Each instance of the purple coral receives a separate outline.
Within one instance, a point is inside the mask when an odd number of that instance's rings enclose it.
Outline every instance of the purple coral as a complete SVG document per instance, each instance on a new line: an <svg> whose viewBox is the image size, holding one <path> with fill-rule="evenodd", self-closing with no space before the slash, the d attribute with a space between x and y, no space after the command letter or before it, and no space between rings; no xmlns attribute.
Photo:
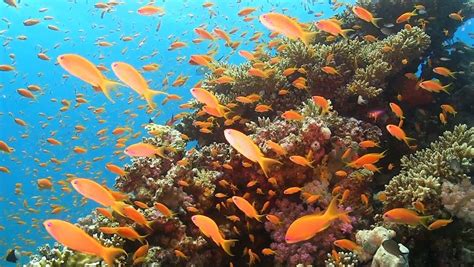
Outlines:
<svg viewBox="0 0 474 267"><path fill-rule="evenodd" d="M266 231L270 233L273 241L270 246L276 252L275 261L293 266L299 264L309 265L317 263L317 259L323 258L326 254L332 250L334 241L343 238L348 234L352 232L352 225L338 220L334 221L331 226L308 241L292 244L287 244L285 240L285 234L290 224L298 218L302 216L320 211L320 209L289 201L288 199L282 199L275 202L275 208L270 212L281 219L281 224L277 226L269 222L264 223Z"/></svg>

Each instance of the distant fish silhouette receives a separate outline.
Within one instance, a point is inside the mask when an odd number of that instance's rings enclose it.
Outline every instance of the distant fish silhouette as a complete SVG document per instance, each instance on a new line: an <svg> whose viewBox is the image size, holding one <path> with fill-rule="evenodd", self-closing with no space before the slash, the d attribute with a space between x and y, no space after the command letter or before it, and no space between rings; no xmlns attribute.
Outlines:
<svg viewBox="0 0 474 267"><path fill-rule="evenodd" d="M18 260L20 256L18 252L14 249L10 249L7 253L7 255L5 259L5 260L9 262L16 263Z"/></svg>

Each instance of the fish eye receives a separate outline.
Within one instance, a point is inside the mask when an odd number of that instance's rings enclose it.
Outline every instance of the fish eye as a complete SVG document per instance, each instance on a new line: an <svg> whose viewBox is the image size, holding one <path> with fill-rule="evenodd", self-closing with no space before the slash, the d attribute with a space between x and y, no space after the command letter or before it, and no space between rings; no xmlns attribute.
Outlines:
<svg viewBox="0 0 474 267"><path fill-rule="evenodd" d="M48 222L47 225L47 227L52 227L52 223L50 222Z"/></svg>
<svg viewBox="0 0 474 267"><path fill-rule="evenodd" d="M64 56L60 56L59 59L62 60L64 59Z"/></svg>
<svg viewBox="0 0 474 267"><path fill-rule="evenodd" d="M119 64L115 63L114 62L113 67L117 67L118 65Z"/></svg>

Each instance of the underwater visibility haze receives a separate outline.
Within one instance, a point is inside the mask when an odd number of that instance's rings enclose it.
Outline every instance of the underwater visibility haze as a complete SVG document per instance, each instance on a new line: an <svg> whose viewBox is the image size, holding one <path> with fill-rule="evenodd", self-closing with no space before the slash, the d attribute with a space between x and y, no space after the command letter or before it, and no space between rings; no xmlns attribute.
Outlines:
<svg viewBox="0 0 474 267"><path fill-rule="evenodd" d="M0 160L0 266L362 266L385 267L418 266L474 266L474 99L473 0L297 0L197 0L123 1L64 0L60 1L4 0L0 2Z"/></svg>

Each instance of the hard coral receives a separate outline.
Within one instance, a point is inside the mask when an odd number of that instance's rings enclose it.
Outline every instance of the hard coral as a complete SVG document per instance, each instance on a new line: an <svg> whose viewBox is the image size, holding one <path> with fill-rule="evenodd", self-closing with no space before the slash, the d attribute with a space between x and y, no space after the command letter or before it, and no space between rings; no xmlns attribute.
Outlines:
<svg viewBox="0 0 474 267"><path fill-rule="evenodd" d="M403 157L401 161L402 168L399 174L393 178L385 188L385 192L388 200L384 202L385 210L402 207L408 208L412 208L412 203L418 200L425 204L427 214L439 214L441 206L441 198L442 186L443 182L458 183L469 179L468 174L472 171L474 154L474 128L470 128L465 125L457 125L452 132L448 131L428 148L418 151L413 155Z"/></svg>

